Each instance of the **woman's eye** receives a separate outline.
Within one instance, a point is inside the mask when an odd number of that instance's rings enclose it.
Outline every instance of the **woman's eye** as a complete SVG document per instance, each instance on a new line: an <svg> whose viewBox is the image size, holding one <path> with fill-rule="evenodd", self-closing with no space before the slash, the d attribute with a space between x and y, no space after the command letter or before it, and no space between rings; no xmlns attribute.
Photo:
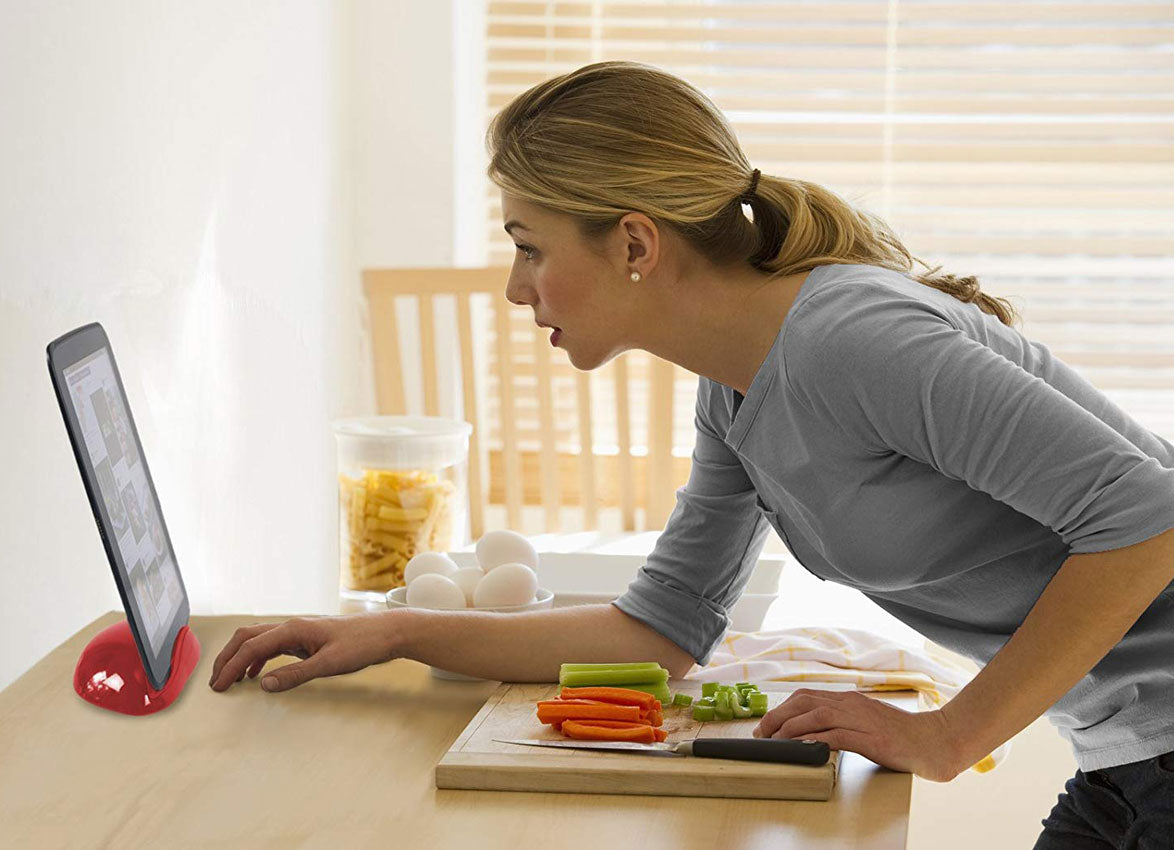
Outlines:
<svg viewBox="0 0 1174 850"><path fill-rule="evenodd" d="M521 251L525 254L527 260L533 259L533 253L534 249L526 245L516 244L516 248Z"/></svg>

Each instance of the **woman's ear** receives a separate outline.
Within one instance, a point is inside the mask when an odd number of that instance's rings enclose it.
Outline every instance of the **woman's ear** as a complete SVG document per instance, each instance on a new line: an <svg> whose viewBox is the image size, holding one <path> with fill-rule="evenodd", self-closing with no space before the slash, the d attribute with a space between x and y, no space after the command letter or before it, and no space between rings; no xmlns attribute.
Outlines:
<svg viewBox="0 0 1174 850"><path fill-rule="evenodd" d="M620 228L625 250L625 262L631 270L639 271L646 279L658 262L660 245L660 233L655 223L647 216L641 213L629 213L620 220Z"/></svg>

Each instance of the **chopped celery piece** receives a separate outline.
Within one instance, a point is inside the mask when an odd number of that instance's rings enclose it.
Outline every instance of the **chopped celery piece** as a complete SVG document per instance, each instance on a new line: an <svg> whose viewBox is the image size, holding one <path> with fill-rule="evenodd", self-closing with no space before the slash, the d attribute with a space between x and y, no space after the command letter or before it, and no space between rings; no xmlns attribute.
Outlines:
<svg viewBox="0 0 1174 850"><path fill-rule="evenodd" d="M658 671L642 670L625 670L619 669L592 671L560 671L559 684L566 686L617 686L622 687L633 684L654 685L667 682L669 672L663 668Z"/></svg>
<svg viewBox="0 0 1174 850"><path fill-rule="evenodd" d="M696 701L696 704L704 706L713 707L715 706L715 701L713 696L709 696L707 697L703 697Z"/></svg>
<svg viewBox="0 0 1174 850"><path fill-rule="evenodd" d="M755 693L750 695L749 704L752 716L762 716L766 714L768 703L768 695L764 693Z"/></svg>
<svg viewBox="0 0 1174 850"><path fill-rule="evenodd" d="M734 719L739 719L748 718L752 716L751 708L742 705L738 700L733 699L730 706Z"/></svg>
<svg viewBox="0 0 1174 850"><path fill-rule="evenodd" d="M730 707L730 697L727 691L718 691L714 696L714 700L715 708L719 709L728 708Z"/></svg>
<svg viewBox="0 0 1174 850"><path fill-rule="evenodd" d="M733 712L731 708L727 707L723 708L719 706L714 709L715 716L719 720L729 720L733 719Z"/></svg>
<svg viewBox="0 0 1174 850"><path fill-rule="evenodd" d="M754 694L759 693L758 687L751 685L750 686L739 690L739 702L744 706L749 706L749 699Z"/></svg>
<svg viewBox="0 0 1174 850"><path fill-rule="evenodd" d="M740 689L746 687L752 686L752 683L748 682L737 682L735 687Z"/></svg>
<svg viewBox="0 0 1174 850"><path fill-rule="evenodd" d="M718 683L702 683L702 697L712 697L716 692L718 687Z"/></svg>
<svg viewBox="0 0 1174 850"><path fill-rule="evenodd" d="M691 695L683 693L678 693L673 696L672 703L673 705L684 706L692 705L693 699Z"/></svg>
<svg viewBox="0 0 1174 850"><path fill-rule="evenodd" d="M715 709L709 706L695 705L692 710L692 716L694 720L703 722L715 720Z"/></svg>

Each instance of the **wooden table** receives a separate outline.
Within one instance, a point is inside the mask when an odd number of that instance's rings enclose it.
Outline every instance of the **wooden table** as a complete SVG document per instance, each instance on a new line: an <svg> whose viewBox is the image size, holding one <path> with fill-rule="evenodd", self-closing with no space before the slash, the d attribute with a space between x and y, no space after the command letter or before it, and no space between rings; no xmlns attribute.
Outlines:
<svg viewBox="0 0 1174 850"><path fill-rule="evenodd" d="M402 659L344 676L317 679L285 693L267 693L249 678L219 694L208 687L212 662L238 626L282 620L295 615L191 617L191 626L201 643L201 659L179 700L161 712L136 718L102 710L84 701L71 689L74 664L89 638L124 615L110 611L73 636L0 693L0 845L31 848L152 847L349 848L353 847L530 848L554 841L560 849L720 847L724 850L747 848L905 848L912 775L883 768L851 752L845 753L836 794L827 802L436 790L433 767L497 684L437 681L422 664ZM283 656L270 661L266 669L294 661Z"/></svg>

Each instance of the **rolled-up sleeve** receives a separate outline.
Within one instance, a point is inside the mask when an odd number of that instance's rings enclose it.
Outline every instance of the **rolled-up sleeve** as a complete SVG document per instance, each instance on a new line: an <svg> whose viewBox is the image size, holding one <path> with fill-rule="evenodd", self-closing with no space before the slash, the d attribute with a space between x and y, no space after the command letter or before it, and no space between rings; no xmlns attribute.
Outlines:
<svg viewBox="0 0 1174 850"><path fill-rule="evenodd" d="M783 347L787 381L799 398L833 427L877 452L896 452L921 462L1024 513L1056 532L1074 554L1099 552L1135 544L1174 527L1174 472L1064 393L961 330L929 306L882 298L863 298L836 311L823 311L817 328L797 314Z"/></svg>
<svg viewBox="0 0 1174 850"><path fill-rule="evenodd" d="M677 644L702 665L707 663L730 623L728 609L739 599L765 542L769 525L757 505L756 491L741 462L711 425L706 409L712 388L703 377L699 382L695 419L696 439L688 483L676 491L676 504L646 564L642 566L624 594L611 603Z"/></svg>

